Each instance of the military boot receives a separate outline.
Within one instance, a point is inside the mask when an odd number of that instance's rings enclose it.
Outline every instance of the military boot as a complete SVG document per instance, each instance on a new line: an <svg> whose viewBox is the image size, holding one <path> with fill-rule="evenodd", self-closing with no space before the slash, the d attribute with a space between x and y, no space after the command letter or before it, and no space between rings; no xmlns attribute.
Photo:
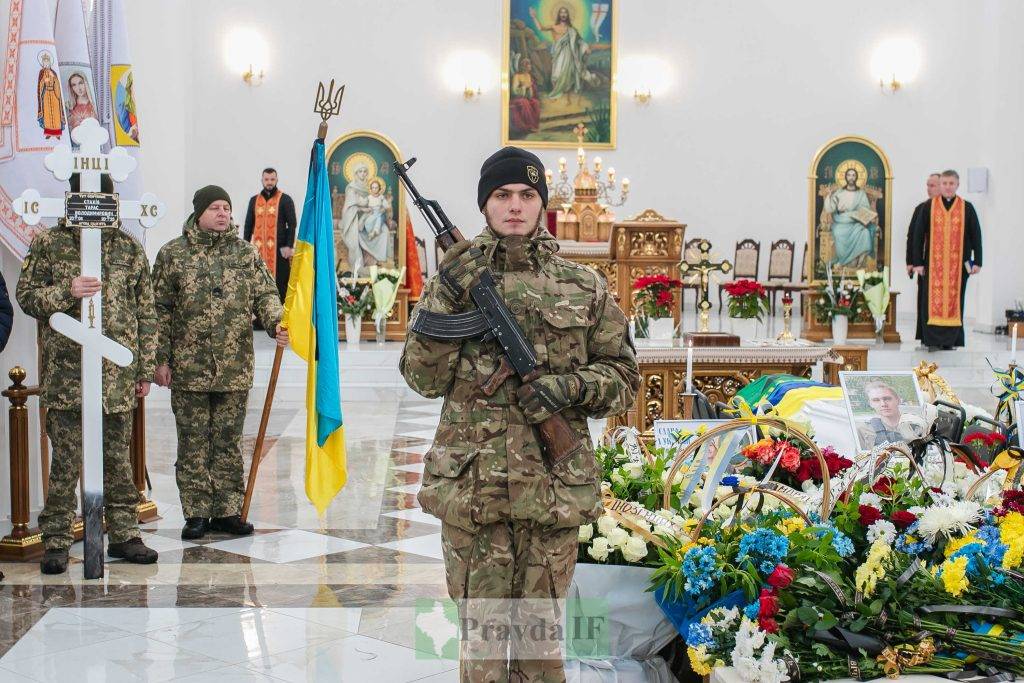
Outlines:
<svg viewBox="0 0 1024 683"><path fill-rule="evenodd" d="M210 530L223 532L234 535L241 536L249 535L253 533L254 529L252 523L242 522L240 515L233 515L231 516L211 518L209 526Z"/></svg>
<svg viewBox="0 0 1024 683"><path fill-rule="evenodd" d="M41 573L54 575L66 572L69 560L69 551L66 549L46 549L44 556L40 563L40 567Z"/></svg>
<svg viewBox="0 0 1024 683"><path fill-rule="evenodd" d="M201 517L191 517L186 519L186 523L181 532L181 538L184 540L194 540L203 538L206 534L209 528L209 522L207 518Z"/></svg>
<svg viewBox="0 0 1024 683"><path fill-rule="evenodd" d="M158 558L158 552L145 546L140 538L137 537L120 543L109 543L107 550L108 556L112 558L124 558L128 563L141 564L151 564L156 562Z"/></svg>

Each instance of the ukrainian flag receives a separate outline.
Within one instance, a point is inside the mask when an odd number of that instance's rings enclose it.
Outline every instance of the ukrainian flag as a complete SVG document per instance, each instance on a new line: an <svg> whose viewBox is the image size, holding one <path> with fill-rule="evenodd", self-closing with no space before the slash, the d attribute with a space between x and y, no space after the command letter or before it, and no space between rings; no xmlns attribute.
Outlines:
<svg viewBox="0 0 1024 683"><path fill-rule="evenodd" d="M307 362L306 485L307 496L321 515L347 480L346 459L340 391L337 290L330 195L326 171L324 141L318 139L313 143L306 194L294 252L282 319L287 327L292 349Z"/></svg>

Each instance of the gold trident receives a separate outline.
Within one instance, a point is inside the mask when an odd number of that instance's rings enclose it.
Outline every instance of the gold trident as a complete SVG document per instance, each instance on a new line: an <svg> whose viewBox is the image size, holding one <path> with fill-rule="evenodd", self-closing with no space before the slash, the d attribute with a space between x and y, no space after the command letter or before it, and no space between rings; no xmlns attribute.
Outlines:
<svg viewBox="0 0 1024 683"><path fill-rule="evenodd" d="M323 141L326 137L327 131L327 122L331 117L339 115L345 88L344 84L335 93L335 81L332 77L329 87L325 90L324 82L319 82L314 108L314 112L320 114L322 120L318 132L318 138Z"/></svg>

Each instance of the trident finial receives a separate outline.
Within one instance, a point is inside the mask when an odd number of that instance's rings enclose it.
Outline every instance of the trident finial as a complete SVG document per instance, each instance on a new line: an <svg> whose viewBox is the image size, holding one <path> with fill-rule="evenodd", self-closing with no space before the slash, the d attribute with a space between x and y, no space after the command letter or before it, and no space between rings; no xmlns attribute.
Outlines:
<svg viewBox="0 0 1024 683"><path fill-rule="evenodd" d="M329 87L325 88L323 81L319 83L314 108L314 112L320 114L322 120L318 132L318 138L322 140L326 137L328 120L333 116L339 115L345 88L343 84L335 93L335 80L332 78Z"/></svg>

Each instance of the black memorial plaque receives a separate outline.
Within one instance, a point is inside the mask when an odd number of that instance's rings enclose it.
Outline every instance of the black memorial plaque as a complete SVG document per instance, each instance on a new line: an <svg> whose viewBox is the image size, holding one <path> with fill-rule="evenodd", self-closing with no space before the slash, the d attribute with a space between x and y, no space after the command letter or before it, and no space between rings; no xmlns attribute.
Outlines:
<svg viewBox="0 0 1024 683"><path fill-rule="evenodd" d="M65 196L65 211L66 221L69 226L83 228L116 228L119 220L119 204L118 193L110 194L86 192L67 192Z"/></svg>

